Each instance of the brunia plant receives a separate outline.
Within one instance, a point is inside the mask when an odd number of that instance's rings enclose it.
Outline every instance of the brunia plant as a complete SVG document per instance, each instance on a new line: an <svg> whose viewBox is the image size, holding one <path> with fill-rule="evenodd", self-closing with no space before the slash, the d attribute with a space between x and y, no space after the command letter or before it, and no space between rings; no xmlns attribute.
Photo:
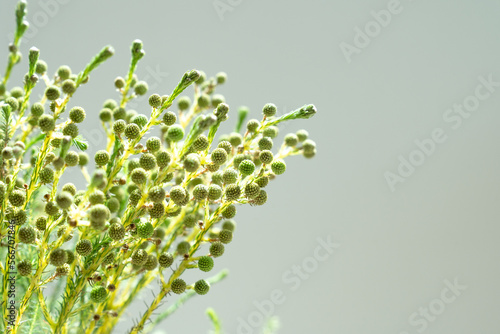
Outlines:
<svg viewBox="0 0 500 334"><path fill-rule="evenodd" d="M130 332L147 332L175 311L193 295L206 295L212 285L226 276L225 270L211 278L206 277L233 237L237 204L263 205L267 199L266 187L273 178L286 172L285 157L299 154L311 159L316 153L315 145L305 130L286 135L278 150L272 151L280 122L309 118L316 113L314 105L307 105L277 118L275 104L264 105L262 119L245 120L249 110L241 107L236 116L236 127L233 133L216 137L218 128L231 114L223 96L214 91L227 80L224 72L208 79L202 71L187 71L170 95L151 94L139 113L127 108L127 102L148 92L148 83L138 80L135 71L145 53L139 40L132 42L130 67L126 75L115 80L117 98L105 101L99 116L107 136L107 143L90 160L86 153L87 143L79 134L79 126L86 116L85 107L72 105L72 96L89 81L89 74L114 54L113 48L105 47L77 75L67 66L60 66L53 77L49 76L47 64L39 58L39 49L29 49L28 71L24 78L24 87L7 88L12 68L21 61L20 40L27 27L25 1L20 1L16 8L16 29L14 41L9 48L8 64L0 85L0 200L1 206L0 249L2 333L110 333L129 305L155 280L160 285L145 312L135 314L136 320ZM73 183L60 184L61 175L71 170L80 170L87 181L87 189L77 189ZM200 279L192 283L182 278L187 270L195 271ZM217 317L211 309L208 313L217 332L221 331ZM194 97L180 96L189 86L194 86ZM34 96L33 89L43 84L43 96ZM171 305L153 317L153 312L163 303ZM90 175L85 167L90 162L94 170ZM50 293L43 293L48 286Z"/></svg>

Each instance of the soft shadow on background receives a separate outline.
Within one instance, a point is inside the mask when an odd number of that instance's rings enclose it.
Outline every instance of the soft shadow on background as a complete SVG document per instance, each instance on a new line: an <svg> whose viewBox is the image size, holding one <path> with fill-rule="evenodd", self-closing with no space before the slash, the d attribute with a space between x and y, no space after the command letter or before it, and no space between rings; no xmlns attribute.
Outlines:
<svg viewBox="0 0 500 334"><path fill-rule="evenodd" d="M81 87L72 102L85 107L88 116L81 132L91 143L91 155L106 144L97 116L104 99L117 97L113 84L114 77L127 74L132 40L143 39L146 55L138 66L138 78L149 81L150 93L169 94L186 70L197 68L211 75L225 70L229 79L219 92L224 95L233 112L241 105L248 105L254 118L259 118L263 104L275 102L281 114L312 102L319 111L313 119L286 124L279 137L305 127L318 145L318 156L310 161L300 157L289 158L287 172L271 183L266 206L239 208L235 238L214 269L230 268L230 276L204 296L193 299L159 328L162 333L207 333L211 326L203 311L211 305L220 315L227 333L258 333L254 327L269 313L281 317L282 333L397 334L432 333L497 333L500 329L499 255L500 177L500 46L499 22L500 2L491 0L478 1L317 1L121 1L29 0L28 15L32 27L23 46L24 55L31 46L38 46L51 74L63 63L78 71L105 45L112 44L117 54L92 74L89 85ZM15 0L0 3L0 42L6 48L13 35ZM125 333L133 324L134 313L145 309L143 301L136 302L115 333ZM144 98L133 107L144 114L149 109ZM67 177L83 188L83 178L75 172ZM25 59L12 77L21 78L27 67ZM228 121L225 130L231 131L234 123ZM143 299L148 302L152 295L146 291ZM7 62L3 50L0 64Z"/></svg>

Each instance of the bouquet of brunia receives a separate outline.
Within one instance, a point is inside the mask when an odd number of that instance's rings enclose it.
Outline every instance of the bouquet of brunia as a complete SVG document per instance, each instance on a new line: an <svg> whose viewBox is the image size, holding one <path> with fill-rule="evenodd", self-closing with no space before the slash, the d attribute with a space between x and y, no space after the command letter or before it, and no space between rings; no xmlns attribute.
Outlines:
<svg viewBox="0 0 500 334"><path fill-rule="evenodd" d="M67 66L61 66L50 77L47 64L39 58L39 49L29 49L28 68L22 87L7 88L12 68L21 61L20 41L29 24L25 21L26 2L21 0L16 7L16 28L14 40L10 46L6 71L0 82L0 249L1 305L3 317L0 326L1 333L110 333L129 305L155 280L160 285L151 303L131 329L132 333L147 333L193 296L207 294L211 286L226 276L225 270L210 278L204 276L212 269L217 258L223 255L235 232L235 217L238 204L263 205L268 197L266 187L271 180L286 171L285 156L300 155L310 159L317 151L305 130L287 134L278 150L272 151L280 122L309 118L317 112L312 104L278 117L276 105L265 104L261 120L246 120L249 110L242 106L235 115L236 124L234 133L216 136L220 124L228 119L229 107L215 90L227 80L224 72L210 79L201 71L187 71L169 95L150 94L146 114L141 114L127 108L128 102L147 93L148 83L138 80L135 71L145 53L140 40L132 42L129 72L113 82L119 97L105 101L99 117L107 137L107 144L90 159L85 152L88 145L78 130L86 115L84 107L71 105L73 95L88 82L90 73L113 55L114 50L107 45L77 75ZM77 189L73 183L60 184L61 175L70 170L80 170L87 183L86 189ZM189 269L199 272L199 280L187 283L182 275ZM152 317L159 304L168 303L174 294L180 295L169 307ZM221 332L218 318L211 309L208 313L217 332ZM191 85L194 89L194 97L180 96ZM39 97L32 93L40 84L44 86ZM94 170L89 174L86 167L90 161ZM154 129L158 130L158 136L151 135Z"/></svg>

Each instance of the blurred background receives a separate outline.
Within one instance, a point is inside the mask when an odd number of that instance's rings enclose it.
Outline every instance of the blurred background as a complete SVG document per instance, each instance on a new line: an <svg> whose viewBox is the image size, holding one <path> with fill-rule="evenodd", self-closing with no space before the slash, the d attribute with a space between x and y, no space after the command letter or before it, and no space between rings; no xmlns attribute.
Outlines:
<svg viewBox="0 0 500 334"><path fill-rule="evenodd" d="M195 298L158 327L157 333L209 333L211 326L204 309L211 306L219 313L226 333L259 333L265 319L276 315L281 321L281 333L390 334L436 333L499 333L500 325L499 259L500 207L500 64L499 1L400 0L320 1L211 0L207 1L29 0L28 16L31 26L23 42L24 61L14 71L12 84L18 85L27 68L26 54L30 46L38 47L52 74L64 63L77 72L106 44L114 46L116 54L91 75L89 84L80 87L71 104L84 106L88 116L81 132L90 144L89 155L104 147L104 133L97 119L104 99L118 97L112 80L128 71L131 41L142 39L146 55L139 63L138 78L149 82L149 93L169 94L187 69L204 70L209 77L225 70L229 79L217 92L224 95L234 114L223 129L233 131L236 109L243 104L251 109L250 118L259 118L263 104L276 103L280 115L312 102L319 111L313 119L290 122L281 128L280 136L305 128L318 146L317 156L310 161L300 156L289 158L287 171L270 184L268 203L261 207L241 207L238 211L236 236L224 256L217 260L215 270L230 268L230 277L213 287L208 295ZM0 4L0 43L5 47L0 56L0 64L6 64L7 46L13 37L15 0L3 0ZM115 333L126 333L152 296L145 290L143 299L132 306ZM147 96L131 105L139 112L148 112ZM84 187L84 179L76 172L68 177L79 187Z"/></svg>

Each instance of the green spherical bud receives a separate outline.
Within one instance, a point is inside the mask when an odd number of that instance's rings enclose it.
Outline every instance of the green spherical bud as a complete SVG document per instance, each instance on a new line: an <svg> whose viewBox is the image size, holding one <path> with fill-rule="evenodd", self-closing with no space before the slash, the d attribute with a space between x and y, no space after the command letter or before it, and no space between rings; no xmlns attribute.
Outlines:
<svg viewBox="0 0 500 334"><path fill-rule="evenodd" d="M228 155L225 149L221 148L216 148L218 149L213 150L211 154L211 158L212 162L218 165L220 165L224 164L227 160Z"/></svg>
<svg viewBox="0 0 500 334"><path fill-rule="evenodd" d="M219 241L223 243L223 244L227 244L231 242L232 241L233 235L232 231L223 229L219 233Z"/></svg>
<svg viewBox="0 0 500 334"><path fill-rule="evenodd" d="M241 195L241 189L238 185L234 184L231 184L227 186L225 192L226 200L229 201L237 200Z"/></svg>
<svg viewBox="0 0 500 334"><path fill-rule="evenodd" d="M245 176L247 175L251 175L255 170L255 164L250 160L244 160L239 164L238 168L241 174Z"/></svg>
<svg viewBox="0 0 500 334"><path fill-rule="evenodd" d="M200 158L198 154L194 153L189 153L185 158L183 164L185 170L190 173L195 172L197 171L200 166Z"/></svg>
<svg viewBox="0 0 500 334"><path fill-rule="evenodd" d="M73 197L69 192L61 191L63 192L59 192L56 196L56 202L58 206L62 209L68 209L73 203Z"/></svg>
<svg viewBox="0 0 500 334"><path fill-rule="evenodd" d="M154 108L158 108L161 107L162 103L162 99L160 95L156 94L152 94L149 98L149 100L148 101L150 106Z"/></svg>
<svg viewBox="0 0 500 334"><path fill-rule="evenodd" d="M213 184L209 186L208 191L208 199L212 201L214 201L218 199L222 196L222 190L220 186Z"/></svg>
<svg viewBox="0 0 500 334"><path fill-rule="evenodd" d="M189 214L185 216L183 222L184 226L188 228L191 228L195 226L197 221L196 216L193 214Z"/></svg>
<svg viewBox="0 0 500 334"><path fill-rule="evenodd" d="M163 116L163 120L164 124L168 126L172 126L176 122L177 118L175 113L171 111L167 111Z"/></svg>
<svg viewBox="0 0 500 334"><path fill-rule="evenodd" d="M141 185L139 184L144 184L147 180L147 175L146 171L142 168L137 168L133 170L131 174L131 180L136 184Z"/></svg>
<svg viewBox="0 0 500 334"><path fill-rule="evenodd" d="M152 207L148 209L148 212L151 218L161 218L165 213L165 207L163 203L154 203Z"/></svg>
<svg viewBox="0 0 500 334"><path fill-rule="evenodd" d="M297 135L292 133L289 133L291 134L287 134L284 138L284 141L285 145L292 147L296 146L297 145L299 140Z"/></svg>
<svg viewBox="0 0 500 334"><path fill-rule="evenodd" d="M138 95L143 95L147 93L148 89L149 88L147 83L144 81L138 81L134 86L134 92Z"/></svg>
<svg viewBox="0 0 500 334"><path fill-rule="evenodd" d="M146 251L142 249L140 249L135 251L134 251L132 255L131 256L131 262L134 264L142 266L147 261L148 255Z"/></svg>
<svg viewBox="0 0 500 334"><path fill-rule="evenodd" d="M229 137L229 141L233 147L235 147L239 146L242 142L242 136L238 133L231 133Z"/></svg>
<svg viewBox="0 0 500 334"><path fill-rule="evenodd" d="M223 255L225 250L224 243L223 245L220 241L216 241L216 242L211 243L209 250L211 255L214 257L219 257Z"/></svg>
<svg viewBox="0 0 500 334"><path fill-rule="evenodd" d="M70 270L70 266L67 264L65 264L56 268L56 273L55 271L56 276L65 276L69 274Z"/></svg>
<svg viewBox="0 0 500 334"><path fill-rule="evenodd" d="M66 125L65 125L62 132L66 136L70 136L71 138L75 138L78 136L79 132L78 126L74 123L70 123Z"/></svg>
<svg viewBox="0 0 500 334"><path fill-rule="evenodd" d="M124 226L120 223L113 223L115 224L111 224L108 230L108 234L110 238L116 241L119 241L123 239L125 235L125 230Z"/></svg>
<svg viewBox="0 0 500 334"><path fill-rule="evenodd" d="M80 152L78 153L79 157L79 163L78 161L79 166L84 166L88 164L89 158L88 154L84 152Z"/></svg>
<svg viewBox="0 0 500 334"><path fill-rule="evenodd" d="M315 149L312 151L303 151L303 155L304 157L309 159L314 157L316 155L316 151Z"/></svg>
<svg viewBox="0 0 500 334"><path fill-rule="evenodd" d="M157 227L154 232L153 236L154 238L163 239L165 236L165 230L163 228L159 227Z"/></svg>
<svg viewBox="0 0 500 334"><path fill-rule="evenodd" d="M46 73L48 67L46 62L40 59L36 62L35 72L38 74L42 74Z"/></svg>
<svg viewBox="0 0 500 334"><path fill-rule="evenodd" d="M94 303L101 303L105 301L108 293L105 287L101 286L94 286L91 291L90 294L90 300Z"/></svg>
<svg viewBox="0 0 500 334"><path fill-rule="evenodd" d="M230 142L225 140L222 141L218 143L217 148L221 148L225 150L228 155L231 154L232 150L232 146Z"/></svg>
<svg viewBox="0 0 500 334"><path fill-rule="evenodd" d="M206 150L209 146L210 144L207 137L204 135L199 135L196 140L193 142L192 147L195 151L202 151Z"/></svg>
<svg viewBox="0 0 500 334"><path fill-rule="evenodd" d="M303 142L304 141L308 138L309 134L306 130L300 130L296 132L297 137L299 141L299 142Z"/></svg>
<svg viewBox="0 0 500 334"><path fill-rule="evenodd" d="M127 124L126 123L125 121L120 119L121 120L116 120L113 124L113 132L116 134L120 134L124 132Z"/></svg>
<svg viewBox="0 0 500 334"><path fill-rule="evenodd" d="M149 271L156 269L158 265L158 261L155 255L149 255L144 265L143 264L144 269L145 269Z"/></svg>
<svg viewBox="0 0 500 334"><path fill-rule="evenodd" d="M261 188L260 187L257 183L250 183L245 186L245 195L248 199L252 199L258 196L259 193Z"/></svg>
<svg viewBox="0 0 500 334"><path fill-rule="evenodd" d="M60 96L60 92L58 87L56 86L48 86L45 91L45 95L48 100L53 101L59 98Z"/></svg>
<svg viewBox="0 0 500 334"><path fill-rule="evenodd" d="M131 192L129 196L129 203L134 206L138 204L138 203L142 197L141 193L139 190L135 190Z"/></svg>
<svg viewBox="0 0 500 334"><path fill-rule="evenodd" d="M316 145L314 141L310 139L305 139L307 140L303 141L303 145L302 147L304 152L311 153L315 151L316 149Z"/></svg>
<svg viewBox="0 0 500 334"><path fill-rule="evenodd" d="M17 99L18 98L23 96L24 94L24 89L20 87L13 87L10 92L11 96Z"/></svg>
<svg viewBox="0 0 500 334"><path fill-rule="evenodd" d="M89 216L91 220L96 221L104 221L110 217L110 212L108 208L105 205L101 204L97 204L93 206L92 206L89 211Z"/></svg>
<svg viewBox="0 0 500 334"><path fill-rule="evenodd" d="M19 241L22 243L30 244L35 242L36 238L36 233L34 228L30 226L24 226L19 228L18 233Z"/></svg>
<svg viewBox="0 0 500 334"><path fill-rule="evenodd" d="M225 170L222 175L222 179L225 184L232 184L236 182L238 177L238 173L235 169L229 168Z"/></svg>
<svg viewBox="0 0 500 334"><path fill-rule="evenodd" d="M166 135L168 139L173 141L176 142L182 140L182 139L184 136L184 129L179 125L172 125L172 126L168 128L167 133Z"/></svg>
<svg viewBox="0 0 500 334"><path fill-rule="evenodd" d="M235 205L231 204L223 210L221 214L222 214L223 218L228 219L234 218L236 214L236 209Z"/></svg>
<svg viewBox="0 0 500 334"><path fill-rule="evenodd" d="M136 139L140 134L140 128L137 124L133 123L126 125L124 132L125 136L129 139Z"/></svg>
<svg viewBox="0 0 500 334"><path fill-rule="evenodd" d="M273 104L271 103L267 103L263 108L263 114L267 117L271 117L275 115L277 111L277 107Z"/></svg>
<svg viewBox="0 0 500 334"><path fill-rule="evenodd" d="M58 215L60 211L59 208L55 202L51 201L45 204L44 211L50 216L56 216Z"/></svg>
<svg viewBox="0 0 500 334"><path fill-rule="evenodd" d="M260 124L260 122L259 121L255 119L252 119L248 121L246 126L248 131L250 132L254 132L259 128Z"/></svg>
<svg viewBox="0 0 500 334"><path fill-rule="evenodd" d="M1 154L3 159L8 160L13 158L13 156L14 156L12 147L5 147L4 149L3 147Z"/></svg>
<svg viewBox="0 0 500 334"><path fill-rule="evenodd" d="M214 262L212 257L206 256L201 256L198 261L198 267L201 271L205 272L209 272L213 269L214 265Z"/></svg>
<svg viewBox="0 0 500 334"><path fill-rule="evenodd" d="M262 205L266 203L267 199L267 193L265 190L261 189L259 192L259 193L251 202L251 204L256 205Z"/></svg>
<svg viewBox="0 0 500 334"><path fill-rule="evenodd" d="M99 116L100 120L104 122L108 122L111 121L113 114L111 109L107 108L104 108L100 111Z"/></svg>
<svg viewBox="0 0 500 334"><path fill-rule="evenodd" d="M164 268L170 267L173 263L174 259L173 255L169 253L163 253L159 256L158 261L160 266Z"/></svg>
<svg viewBox="0 0 500 334"><path fill-rule="evenodd" d="M178 254L182 255L187 254L188 254L191 247L190 243L186 241L181 241L177 246L176 251L177 249Z"/></svg>
<svg viewBox="0 0 500 334"><path fill-rule="evenodd" d="M65 234L68 227L63 225L59 227L56 234L57 234L58 239L59 238ZM73 238L73 234L71 232L64 238L63 242L66 242L72 239Z"/></svg>
<svg viewBox="0 0 500 334"><path fill-rule="evenodd" d="M120 202L117 197L112 197L107 201L106 205L110 211L111 213L115 213L119 211L120 207Z"/></svg>
<svg viewBox="0 0 500 334"><path fill-rule="evenodd" d="M63 93L70 95L72 95L76 90L77 89L76 84L73 80L69 79L66 79L62 84L62 89Z"/></svg>
<svg viewBox="0 0 500 334"><path fill-rule="evenodd" d="M18 207L23 206L26 200L26 195L24 191L20 190L13 190L9 195L8 199L11 205L15 207Z"/></svg>
<svg viewBox="0 0 500 334"><path fill-rule="evenodd" d="M49 256L49 260L50 264L56 267L57 267L61 266L65 264L67 260L67 254L65 250L58 248L56 249L51 251Z"/></svg>
<svg viewBox="0 0 500 334"><path fill-rule="evenodd" d="M155 168L156 166L156 159L154 155L150 153L145 153L141 155L139 161L141 167L145 170L151 170Z"/></svg>
<svg viewBox="0 0 500 334"><path fill-rule="evenodd" d="M113 110L113 118L116 120L125 120L127 115L127 111L122 107L118 107L111 110Z"/></svg>
<svg viewBox="0 0 500 334"><path fill-rule="evenodd" d="M187 196L185 189L180 186L175 186L171 188L170 193L170 199L176 204L183 203Z"/></svg>
<svg viewBox="0 0 500 334"><path fill-rule="evenodd" d="M259 149L262 150L271 150L273 146L273 142L271 138L267 137L262 137L258 142Z"/></svg>
<svg viewBox="0 0 500 334"><path fill-rule="evenodd" d="M71 75L71 71L70 67L66 65L61 65L57 71L57 75L61 80L65 80L69 78Z"/></svg>
<svg viewBox="0 0 500 334"><path fill-rule="evenodd" d="M89 196L89 201L91 205L102 204L104 203L106 198L104 193L102 191L98 190L94 190Z"/></svg>
<svg viewBox="0 0 500 334"><path fill-rule="evenodd" d="M74 166L78 165L79 161L79 156L77 152L73 151L68 151L64 159L64 162L69 166Z"/></svg>
<svg viewBox="0 0 500 334"><path fill-rule="evenodd" d="M55 121L52 115L43 114L38 120L38 124L42 132L48 132L54 130L55 126Z"/></svg>
<svg viewBox="0 0 500 334"><path fill-rule="evenodd" d="M88 256L92 251L92 244L89 240L85 239L81 239L76 245L76 252L81 256Z"/></svg>
<svg viewBox="0 0 500 334"><path fill-rule="evenodd" d="M68 183L64 185L61 190L69 193L74 196L75 195L77 190L75 185L71 183Z"/></svg>
<svg viewBox="0 0 500 334"><path fill-rule="evenodd" d="M235 230L236 225L234 221L232 220L228 220L224 222L222 226L222 230L228 230L232 232Z"/></svg>
<svg viewBox="0 0 500 334"><path fill-rule="evenodd" d="M159 151L156 155L156 159L157 163L160 168L165 168L169 164L171 160L171 156L170 155L167 151L163 150L161 151Z"/></svg>
<svg viewBox="0 0 500 334"><path fill-rule="evenodd" d="M224 72L220 72L216 74L216 80L217 84L224 84L226 82L227 78L227 74Z"/></svg>
<svg viewBox="0 0 500 334"><path fill-rule="evenodd" d="M67 259L66 264L70 265L74 262L75 258L75 257L74 253L70 250L66 250L67 255Z"/></svg>
<svg viewBox="0 0 500 334"><path fill-rule="evenodd" d="M26 260L21 260L23 261L18 262L17 266L16 266L18 273L22 276L29 276L32 272L32 266L30 262Z"/></svg>
<svg viewBox="0 0 500 334"><path fill-rule="evenodd" d="M42 104L37 102L38 103L34 103L31 108L31 114L35 117L39 117L43 115L44 111L45 110L43 105Z"/></svg>
<svg viewBox="0 0 500 334"><path fill-rule="evenodd" d="M155 187L151 187L148 193L148 199L156 203L162 203L165 198L166 193L165 191L162 187L158 186L153 186Z"/></svg>
<svg viewBox="0 0 500 334"><path fill-rule="evenodd" d="M13 97L10 97L6 99L5 102L9 107L10 105L11 111L15 111L16 110L19 108L19 103L17 99ZM2 107L5 108L6 108L6 106Z"/></svg>
<svg viewBox="0 0 500 334"><path fill-rule="evenodd" d="M206 94L202 94L198 97L197 101L198 107L202 109L207 108L210 104L210 96Z"/></svg>
<svg viewBox="0 0 500 334"><path fill-rule="evenodd" d="M117 77L116 79L115 77L114 84L117 89L121 89L121 88L125 87L126 83L125 79L121 77Z"/></svg>
<svg viewBox="0 0 500 334"><path fill-rule="evenodd" d="M145 222L140 224L137 226L137 232L138 236L145 239L149 238L153 235L154 231L154 229L153 225L149 222Z"/></svg>
<svg viewBox="0 0 500 334"><path fill-rule="evenodd" d="M194 286L194 290L197 294L202 295L204 295L208 293L210 288L210 284L205 280L202 279L197 281Z"/></svg>
<svg viewBox="0 0 500 334"><path fill-rule="evenodd" d="M267 164L272 163L272 162L274 158L273 153L269 150L262 150L259 155L259 159L260 159L262 163Z"/></svg>
<svg viewBox="0 0 500 334"><path fill-rule="evenodd" d="M172 280L171 288L172 292L176 293L174 294L179 294L183 293L186 289L187 286L185 281L183 279L179 278Z"/></svg>
<svg viewBox="0 0 500 334"><path fill-rule="evenodd" d="M95 154L94 158L95 162L98 166L102 166L106 165L109 161L110 160L110 156L108 152L104 150L100 150Z"/></svg>
<svg viewBox="0 0 500 334"><path fill-rule="evenodd" d="M62 139L60 138L55 138L50 141L50 145L54 147L55 148L60 148L62 143ZM56 158L52 159L52 161L56 160L54 159Z"/></svg>
<svg viewBox="0 0 500 334"><path fill-rule="evenodd" d="M213 172L211 182L217 185L222 186L223 182L223 175L222 171L218 171L214 173Z"/></svg>
<svg viewBox="0 0 500 334"><path fill-rule="evenodd" d="M207 186L203 184L198 184L200 185L196 185L193 190L193 196L195 200L200 201L204 200L207 198L208 194L208 188Z"/></svg>
<svg viewBox="0 0 500 334"><path fill-rule="evenodd" d="M18 226L25 224L27 221L27 214L25 210L19 209L14 209L12 213L7 217L9 221Z"/></svg>
<svg viewBox="0 0 500 334"><path fill-rule="evenodd" d="M266 137L273 138L277 137L278 133L279 133L279 129L275 126L270 126L263 130L263 136Z"/></svg>
<svg viewBox="0 0 500 334"><path fill-rule="evenodd" d="M161 142L160 138L156 137L150 137L146 142L146 147L150 152L154 152L158 151L161 147Z"/></svg>
<svg viewBox="0 0 500 334"><path fill-rule="evenodd" d="M283 174L284 173L286 169L286 165L284 161L280 159L279 160L275 160L271 165L271 168L274 174L279 175Z"/></svg>
<svg viewBox="0 0 500 334"><path fill-rule="evenodd" d="M214 94L211 99L211 103L213 108L217 108L218 105L222 103L225 103L225 99L223 95L219 94Z"/></svg>

